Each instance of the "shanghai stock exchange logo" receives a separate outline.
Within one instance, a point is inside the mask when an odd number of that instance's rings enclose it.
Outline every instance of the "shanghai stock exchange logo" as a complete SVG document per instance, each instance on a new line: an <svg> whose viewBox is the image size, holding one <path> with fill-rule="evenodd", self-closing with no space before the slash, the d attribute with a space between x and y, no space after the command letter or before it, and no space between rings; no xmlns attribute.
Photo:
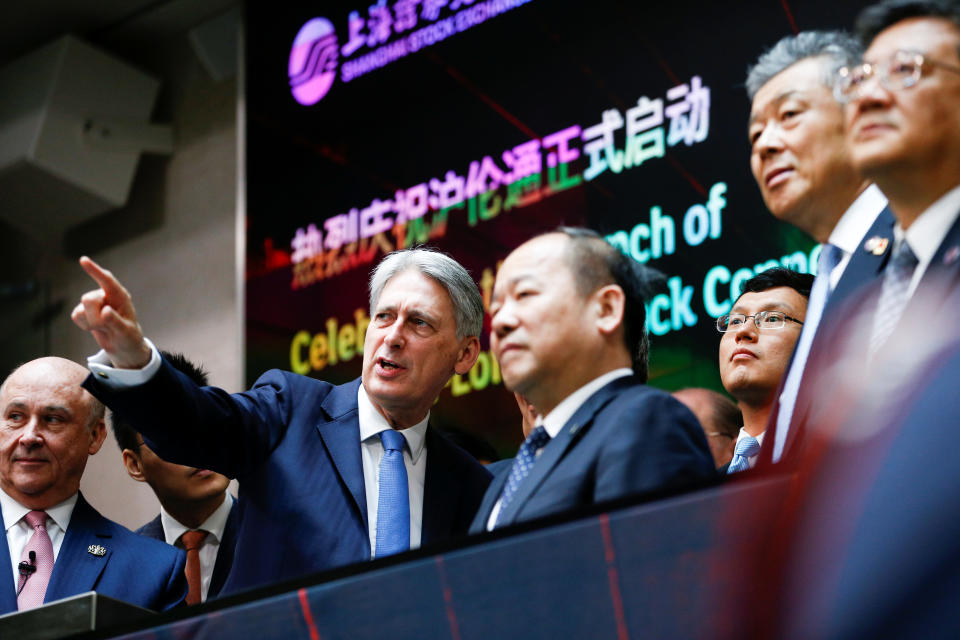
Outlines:
<svg viewBox="0 0 960 640"><path fill-rule="evenodd" d="M338 62L338 43L333 24L325 18L318 17L310 20L302 26L295 38L288 63L288 72L292 94L301 105L307 106L315 104L325 96L335 80Z"/></svg>

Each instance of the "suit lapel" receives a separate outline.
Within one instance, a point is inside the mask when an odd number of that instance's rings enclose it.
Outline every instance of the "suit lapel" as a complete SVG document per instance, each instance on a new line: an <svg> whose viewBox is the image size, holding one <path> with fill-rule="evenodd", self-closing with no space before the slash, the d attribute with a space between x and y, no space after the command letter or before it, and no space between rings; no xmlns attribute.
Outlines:
<svg viewBox="0 0 960 640"><path fill-rule="evenodd" d="M527 476L520 485L510 502L502 512L498 520L501 526L514 522L519 511L562 459L570 447L578 440L580 435L589 425L597 412L611 400L625 386L632 384L633 376L627 376L615 380L606 385L589 397L566 423L559 433L547 443Z"/></svg>
<svg viewBox="0 0 960 640"><path fill-rule="evenodd" d="M11 612L17 610L17 604L16 589L14 584L11 580L10 574L6 574L4 578L4 573L0 570L0 614ZM0 559L8 559L10 555L6 534L0 537ZM2 513L2 509L0 509L0 523L3 523Z"/></svg>
<svg viewBox="0 0 960 640"><path fill-rule="evenodd" d="M871 282L881 273L892 250L894 219L889 207L884 207L853 253L824 310L823 317L827 318L830 311L835 309L850 295L867 283Z"/></svg>
<svg viewBox="0 0 960 640"><path fill-rule="evenodd" d="M861 294L872 286L876 286L892 250L895 219L889 207L884 207L853 253L842 275L823 310L821 320L809 351L806 367L797 392L797 397L783 449L782 457L786 458L803 435L811 406L811 390L816 381L810 379L808 372L818 370L818 361L824 357L829 358L837 328L843 324L836 322L836 314L853 301L860 300L866 304L875 304L875 296L870 297ZM776 436L776 421L779 410L779 397L783 389L782 380L768 426L768 432L765 437L761 460L766 463L771 462Z"/></svg>
<svg viewBox="0 0 960 640"><path fill-rule="evenodd" d="M941 243L923 275L913 296L922 295L921 304L929 304L924 301L928 300L938 305L947 299L950 292L954 287L958 276L960 263L960 216L958 216ZM906 322L911 325L916 322L916 318L911 318L908 310L903 315L898 325L902 328Z"/></svg>
<svg viewBox="0 0 960 640"><path fill-rule="evenodd" d="M112 536L105 520L85 501L82 495L78 495L78 499L55 563L44 601L49 602L69 596L94 590L112 554L111 544Z"/></svg>
<svg viewBox="0 0 960 640"><path fill-rule="evenodd" d="M223 532L223 536L220 542L208 593L208 599L216 597L221 590L231 569L236 545L236 531L239 519L237 501L231 496L227 496L233 503Z"/></svg>
<svg viewBox="0 0 960 640"><path fill-rule="evenodd" d="M368 529L366 498L360 447L357 396L360 379L350 383L334 387L324 400L321 407L331 421L317 425L318 431L338 473L352 497L363 523L364 529Z"/></svg>
<svg viewBox="0 0 960 640"><path fill-rule="evenodd" d="M495 472L491 481L482 499L481 504L470 528L471 534L485 531L492 510L496 502L500 497L507 479L508 479L512 465L514 459L510 459L511 464L507 465Z"/></svg>
<svg viewBox="0 0 960 640"><path fill-rule="evenodd" d="M427 465L425 472L421 538L421 544L426 544L439 538L448 537L453 530L457 512L456 507L463 489L463 477L457 473L452 464L453 458L444 451L447 445L441 436L437 435L432 428L428 428L426 433Z"/></svg>

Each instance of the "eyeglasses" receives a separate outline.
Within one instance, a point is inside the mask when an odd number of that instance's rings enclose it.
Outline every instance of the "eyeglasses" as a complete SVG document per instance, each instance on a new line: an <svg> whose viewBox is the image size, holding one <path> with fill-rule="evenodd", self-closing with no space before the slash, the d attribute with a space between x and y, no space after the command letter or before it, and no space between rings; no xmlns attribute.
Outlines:
<svg viewBox="0 0 960 640"><path fill-rule="evenodd" d="M752 315L736 314L731 314L718 317L716 323L717 330L721 332L736 331L740 329L748 319L752 319L758 330L777 329L783 328L788 320L789 321L802 325L802 321L778 311L762 311Z"/></svg>
<svg viewBox="0 0 960 640"><path fill-rule="evenodd" d="M902 50L897 50L888 61L881 63L864 63L851 67L843 67L838 70L834 86L834 97L838 102L845 104L858 98L869 79L876 75L883 86L889 90L907 89L917 84L923 73L924 68L937 67L960 74L960 67L929 59L917 52Z"/></svg>

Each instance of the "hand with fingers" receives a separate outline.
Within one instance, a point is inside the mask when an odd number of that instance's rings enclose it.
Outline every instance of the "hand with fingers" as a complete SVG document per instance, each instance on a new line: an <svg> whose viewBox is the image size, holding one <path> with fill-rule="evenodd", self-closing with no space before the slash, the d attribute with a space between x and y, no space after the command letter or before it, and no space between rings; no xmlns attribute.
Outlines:
<svg viewBox="0 0 960 640"><path fill-rule="evenodd" d="M98 344L107 354L115 368L141 369L151 361L151 350L138 323L131 296L110 271L104 269L91 259L85 256L80 258L80 265L100 288L84 293L80 302L71 313L71 318L78 327L91 333Z"/></svg>

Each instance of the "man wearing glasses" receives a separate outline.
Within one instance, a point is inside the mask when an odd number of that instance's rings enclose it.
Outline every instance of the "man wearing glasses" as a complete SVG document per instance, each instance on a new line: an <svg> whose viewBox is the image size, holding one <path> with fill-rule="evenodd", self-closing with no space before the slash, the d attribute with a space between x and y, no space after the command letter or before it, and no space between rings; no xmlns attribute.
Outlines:
<svg viewBox="0 0 960 640"><path fill-rule="evenodd" d="M736 400L743 417L743 424L727 473L742 471L755 465L779 386L800 334L814 277L779 267L761 272L744 283L743 291L735 303L730 314L717 318L717 330L723 333L719 348L719 367L723 386Z"/></svg>
<svg viewBox="0 0 960 640"><path fill-rule="evenodd" d="M839 70L834 94L844 104L850 149L854 164L886 193L896 220L892 253L884 265L883 282L876 299L868 346L870 357L876 356L900 324L907 302L922 293L925 301L946 299L960 261L960 102L960 5L955 1L903 2L883 2L861 12L856 31L867 48L861 65Z"/></svg>

